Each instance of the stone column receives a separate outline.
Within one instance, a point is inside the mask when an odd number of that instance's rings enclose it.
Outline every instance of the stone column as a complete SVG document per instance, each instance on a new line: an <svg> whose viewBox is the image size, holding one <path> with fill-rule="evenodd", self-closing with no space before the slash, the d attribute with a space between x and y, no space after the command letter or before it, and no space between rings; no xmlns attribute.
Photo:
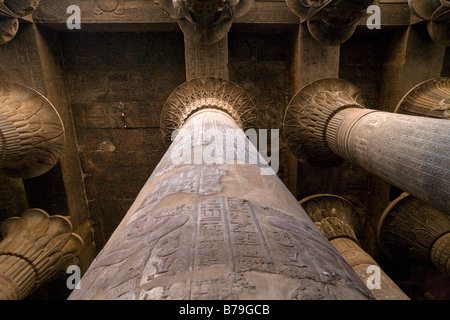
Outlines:
<svg viewBox="0 0 450 320"><path fill-rule="evenodd" d="M83 245L81 238L72 232L72 225L66 217L60 216L49 216L45 211L38 209L28 209L20 217L10 218L3 222L1 226L1 233L4 238L0 243L0 300L16 300L23 299L37 288L63 270L68 266L77 262L77 257Z"/></svg>
<svg viewBox="0 0 450 320"><path fill-rule="evenodd" d="M374 297L378 300L409 300L408 296L399 288L379 266L375 260L366 252L362 249L357 238L357 234L359 234L361 229L361 222L359 214L351 202L341 197L328 194L320 194L311 196L303 199L299 202L318 227L330 241L356 273L362 281L367 285ZM379 279L374 278L378 275Z"/></svg>
<svg viewBox="0 0 450 320"><path fill-rule="evenodd" d="M180 0L154 0L155 3L171 17L177 19L179 25L185 36L196 43L207 44L211 44L220 41L226 37L231 27L234 18L241 17L249 11L255 0L238 0L228 1L206 0L192 0L188 1Z"/></svg>
<svg viewBox="0 0 450 320"><path fill-rule="evenodd" d="M313 299L372 299L371 294L350 267L317 228L291 194L245 136L243 129L251 125L255 108L247 94L239 87L225 80L214 78L198 78L180 85L167 100L162 113L162 129L165 140L170 142L175 129L179 129L167 152L152 174L121 223L81 280L81 289L73 291L69 299Z"/></svg>
<svg viewBox="0 0 450 320"><path fill-rule="evenodd" d="M18 18L26 16L32 13L37 7L39 3L39 0L0 0L0 45L1 45L10 41L14 38L18 31L19 26L19 22Z"/></svg>
<svg viewBox="0 0 450 320"><path fill-rule="evenodd" d="M64 127L58 113L49 101L43 96L34 90L19 84L4 82L0 82L0 175L16 178L32 178L46 173L58 162L62 152L64 143Z"/></svg>
<svg viewBox="0 0 450 320"><path fill-rule="evenodd" d="M409 0L408 3L412 14L418 18L427 22L427 26L430 37L437 43L443 46L450 46L450 0Z"/></svg>
<svg viewBox="0 0 450 320"><path fill-rule="evenodd" d="M379 244L384 253L394 261L402 263L424 263L431 262L435 267L446 275L450 276L450 219L449 215L435 208L412 196L407 193L404 193L392 202L386 209L381 218L378 226L377 235Z"/></svg>
<svg viewBox="0 0 450 320"><path fill-rule="evenodd" d="M348 82L338 79L324 79L313 82L301 89L290 103L285 113L284 126L284 133L289 146L300 161L307 165L328 167L339 164L344 159L367 170L371 173L445 212L450 212L450 171L450 122L445 120L382 112L365 108L366 103L359 90ZM434 79L436 86L441 87L440 96L434 97L432 101L445 101L450 94L450 79ZM422 97L427 100L432 97Z"/></svg>
<svg viewBox="0 0 450 320"><path fill-rule="evenodd" d="M378 1L372 0L310 0L306 1L302 0L286 0L286 3L295 14L300 17L301 22L306 21L309 30L311 34L316 40L322 44L330 46L340 45L349 39L353 34L357 26L358 21L365 15L368 7L373 3Z"/></svg>

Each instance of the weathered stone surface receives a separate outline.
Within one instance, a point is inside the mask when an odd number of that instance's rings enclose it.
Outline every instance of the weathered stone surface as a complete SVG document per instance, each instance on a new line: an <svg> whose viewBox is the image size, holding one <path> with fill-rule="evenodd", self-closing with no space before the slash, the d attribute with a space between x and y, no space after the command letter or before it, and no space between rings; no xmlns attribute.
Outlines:
<svg viewBox="0 0 450 320"><path fill-rule="evenodd" d="M307 21L308 28L312 36L318 41L323 44L331 46L338 45L348 40L353 34L356 28L358 22L366 13L367 8L376 1L372 0L312 0L308 1L296 0L286 0L287 4L295 14L303 20Z"/></svg>
<svg viewBox="0 0 450 320"><path fill-rule="evenodd" d="M450 253L449 249L450 245L450 219L449 215L418 199L406 193L404 193L396 199L387 207L380 220L377 232L378 241L384 253L394 260L404 264L413 262L425 264L431 262L443 273L450 275Z"/></svg>
<svg viewBox="0 0 450 320"><path fill-rule="evenodd" d="M326 133L327 126L336 112L354 106L363 108L366 102L359 89L350 83L346 81L338 79L320 79L306 85L295 95L286 109L283 124L283 134L291 150L300 162L310 166L330 167L342 163L341 157L335 155L329 148Z"/></svg>
<svg viewBox="0 0 450 320"><path fill-rule="evenodd" d="M234 18L246 15L255 0L218 1L216 0L193 0L189 1L179 0L154 0L169 16L177 19L179 25L185 36L196 43L211 44L219 41L225 38L232 24Z"/></svg>
<svg viewBox="0 0 450 320"><path fill-rule="evenodd" d="M302 150L315 150L320 163L334 163L337 155L365 169L375 175L446 212L450 212L449 193L449 150L450 124L444 119L433 119L388 113L363 108L353 97L360 94L349 83L344 91L340 81L333 79L324 79L313 83L300 90L287 109L284 123L285 131L292 129L286 135L293 151L301 156L307 154ZM334 91L332 88L334 83L339 84Z"/></svg>
<svg viewBox="0 0 450 320"><path fill-rule="evenodd" d="M0 173L9 177L32 178L43 174L49 170L58 162L61 155L64 143L64 126L58 113L51 103L43 96L33 89L17 84L0 81Z"/></svg>
<svg viewBox="0 0 450 320"><path fill-rule="evenodd" d="M16 35L18 31L19 27L19 22L18 18L28 15L34 11L37 7L39 3L39 0L4 0L0 2L0 45L4 44L12 40Z"/></svg>
<svg viewBox="0 0 450 320"><path fill-rule="evenodd" d="M3 0L0 4L0 16L4 14L11 14L15 16L16 17L22 17L27 15L33 12L37 7L39 3L39 0Z"/></svg>
<svg viewBox="0 0 450 320"><path fill-rule="evenodd" d="M217 42L210 44L202 44L194 42L185 36L185 50L186 72L186 79L191 80L198 77L215 77L227 80L229 79L228 61L228 39L226 37Z"/></svg>
<svg viewBox="0 0 450 320"><path fill-rule="evenodd" d="M414 115L444 119L450 119L450 78L437 78L435 79L427 80L417 85L406 94L398 104L395 110L395 113Z"/></svg>
<svg viewBox="0 0 450 320"><path fill-rule="evenodd" d="M0 45L4 44L10 41L14 38L18 31L19 25L17 18L0 18Z"/></svg>
<svg viewBox="0 0 450 320"><path fill-rule="evenodd" d="M170 96L165 103L161 116L161 129L164 141L168 144L170 144L174 130L180 129L188 118L197 111L206 108L215 108L224 111L234 118L240 128L244 130L255 126L255 107L251 99L245 91L240 87L228 81L219 78L209 77L202 77L186 82L177 88Z"/></svg>
<svg viewBox="0 0 450 320"><path fill-rule="evenodd" d="M450 2L446 0L432 1L434 0L409 0L408 3L411 10L412 14L423 20L427 21L428 31L433 41L444 46L450 46Z"/></svg>
<svg viewBox="0 0 450 320"><path fill-rule="evenodd" d="M186 73L183 52L183 36L181 32L164 33L65 33L61 35L62 52L77 139L77 144L91 217L95 225L97 250L100 250L122 219L125 213L166 151L161 139L160 129L160 116L163 105L169 94L179 85L185 81ZM92 50L90 43L97 43L96 50Z"/></svg>
<svg viewBox="0 0 450 320"><path fill-rule="evenodd" d="M330 241L356 273L362 281L366 285L377 300L409 300L409 298L379 266L373 258L361 248L356 234L360 234L361 223L362 223L360 215L352 203L345 198L329 194L317 194L298 201L302 206L321 231ZM379 269L379 278L374 281L371 277L374 271L374 267Z"/></svg>
<svg viewBox="0 0 450 320"><path fill-rule="evenodd" d="M28 209L19 217L9 218L1 224L1 233L4 238L0 243L0 300L17 300L22 299L55 275L77 261L77 257L83 245L83 240L76 234L72 232L72 225L66 217L60 216L49 216L45 211L38 209Z"/></svg>
<svg viewBox="0 0 450 320"><path fill-rule="evenodd" d="M370 294L353 272L318 230L276 175L260 175L265 163L252 164L245 160L245 155L257 153L253 146L247 142L244 153L233 146L233 154L240 164L225 163L195 164L173 162L175 157L189 149L194 156L196 148L207 154L211 141L224 147L228 130L237 130L238 137L243 138L244 134L231 117L219 110L205 109L194 114L187 121L110 240L82 279L83 287L73 292L69 299L370 299ZM210 129L215 137L212 141L204 135ZM220 144L218 136L224 138Z"/></svg>

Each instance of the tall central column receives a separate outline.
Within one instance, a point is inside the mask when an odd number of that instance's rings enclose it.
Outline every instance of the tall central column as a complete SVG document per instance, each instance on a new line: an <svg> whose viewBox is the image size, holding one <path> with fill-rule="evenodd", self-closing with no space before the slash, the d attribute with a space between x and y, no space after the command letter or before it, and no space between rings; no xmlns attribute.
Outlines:
<svg viewBox="0 0 450 320"><path fill-rule="evenodd" d="M284 121L284 132L290 148L300 161L306 164L316 166L332 166L338 164L344 159L367 170L373 174L445 212L450 212L450 124L447 120L421 117L383 112L364 108L365 101L358 89L346 81L338 79L322 79L309 84L299 91L287 108ZM421 99L435 104L436 107L445 107L450 96L450 79L434 79L434 85L440 89L430 95L422 94Z"/></svg>
<svg viewBox="0 0 450 320"><path fill-rule="evenodd" d="M163 131L167 139L173 129L179 129L174 141L117 229L81 280L81 289L75 290L68 299L372 299L371 294L350 267L318 229L288 190L274 173L267 175L271 170L263 159L252 161L258 153L243 132L255 108L243 90L227 81L214 78L202 78L187 82L174 91L167 101L162 114Z"/></svg>

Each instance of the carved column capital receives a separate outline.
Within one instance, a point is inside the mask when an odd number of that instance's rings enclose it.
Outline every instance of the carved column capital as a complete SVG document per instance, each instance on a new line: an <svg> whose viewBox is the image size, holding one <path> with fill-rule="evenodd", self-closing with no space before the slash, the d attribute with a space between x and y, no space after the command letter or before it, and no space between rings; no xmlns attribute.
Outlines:
<svg viewBox="0 0 450 320"><path fill-rule="evenodd" d="M64 143L64 126L58 113L51 103L43 96L31 88L18 84L6 82L0 82L0 174L11 177L26 178L32 178L43 174L49 170L58 162L62 152Z"/></svg>
<svg viewBox="0 0 450 320"><path fill-rule="evenodd" d="M324 79L313 82L300 90L287 107L284 120L284 135L288 145L295 156L306 165L324 167L334 166L340 163L342 158L360 167L420 199L432 204L444 212L450 212L450 181L448 144L450 140L450 123L444 119L429 118L364 109L359 90L349 83L336 79ZM445 78L434 80L412 92L403 100L418 104L413 108L418 109L426 105L426 112L430 111L429 104L443 109L443 115L447 112L450 87L450 82ZM436 86L435 90L422 90L428 86Z"/></svg>
<svg viewBox="0 0 450 320"><path fill-rule="evenodd" d="M4 44L10 41L14 38L18 31L19 25L18 19L16 18L4 18L0 17L0 45Z"/></svg>
<svg viewBox="0 0 450 320"><path fill-rule="evenodd" d="M299 203L305 210L321 231L330 240L338 238L348 238L359 244L357 236L361 231L361 219L359 213L350 201L342 197L330 194L318 194L302 199Z"/></svg>
<svg viewBox="0 0 450 320"><path fill-rule="evenodd" d="M394 261L413 262L420 262L431 261L441 271L450 276L450 219L449 215L406 193L405 192L388 206L380 219L377 232L377 236L379 244L384 253Z"/></svg>
<svg viewBox="0 0 450 320"><path fill-rule="evenodd" d="M77 262L77 257L83 245L83 240L77 235L72 232L72 225L66 217L60 216L49 216L45 211L38 209L28 209L21 216L8 219L1 224L1 232L4 238L0 243L0 300L8 299L15 300L22 299L28 295L35 289L64 269L69 265Z"/></svg>
<svg viewBox="0 0 450 320"><path fill-rule="evenodd" d="M361 219L359 213L351 202L345 198L329 194L318 194L303 199L299 202L314 222L319 229L339 252L345 260L353 269L362 281L367 285L368 275L367 271L369 267L378 266L375 260L367 253L362 249L357 239L361 229ZM395 283L381 270L380 275L381 288L370 290L377 300L404 300L409 299Z"/></svg>
<svg viewBox="0 0 450 320"><path fill-rule="evenodd" d="M398 104L394 112L397 113L444 119L450 119L450 78L441 77L443 78L438 78L427 80L417 85L408 92L405 95Z"/></svg>
<svg viewBox="0 0 450 320"><path fill-rule="evenodd" d="M302 21L307 21L308 28L312 36L318 41L323 44L331 46L338 45L348 40L353 34L356 28L358 22L366 13L368 7L373 3L377 3L379 1L371 0L286 0L287 4L294 13L301 18Z"/></svg>
<svg viewBox="0 0 450 320"><path fill-rule="evenodd" d="M32 13L36 9L39 4L40 0L2 0L0 3L0 16L5 16L5 15L18 17L22 17Z"/></svg>
<svg viewBox="0 0 450 320"><path fill-rule="evenodd" d="M32 13L37 7L39 3L39 0L0 0L0 45L1 45L10 41L14 38L18 30L19 26L19 22L17 18L23 17L27 15Z"/></svg>
<svg viewBox="0 0 450 320"><path fill-rule="evenodd" d="M232 25L233 19L241 16L248 12L255 0L162 0L154 0L156 4L164 10L170 16L177 19L180 27L184 34L190 39L198 43L214 43L223 39L227 34Z"/></svg>
<svg viewBox="0 0 450 320"><path fill-rule="evenodd" d="M196 112L205 108L212 109L218 109L225 112L231 116L243 130L254 127L256 119L255 112L256 109L251 99L245 91L237 85L229 81L218 78L208 77L201 77L186 82L173 91L164 105L161 116L161 130L164 141L167 145L171 144L173 131L181 128L188 118Z"/></svg>
<svg viewBox="0 0 450 320"><path fill-rule="evenodd" d="M319 222L314 222L319 229L330 241L335 239L342 238L346 238L351 240L359 244L359 243L353 230L345 221L338 218L333 217L325 218Z"/></svg>
<svg viewBox="0 0 450 320"><path fill-rule="evenodd" d="M322 79L311 83L302 88L294 97L289 104L286 110L284 118L283 131L285 138L289 147L298 160L304 164L312 166L325 167L336 166L342 162L342 158L333 153L328 144L326 132L331 119L339 112L345 109L352 108L364 108L366 101L358 88L349 82L339 79Z"/></svg>
<svg viewBox="0 0 450 320"><path fill-rule="evenodd" d="M407 0L412 14L427 22L428 32L433 41L444 46L450 46L450 1L446 0Z"/></svg>

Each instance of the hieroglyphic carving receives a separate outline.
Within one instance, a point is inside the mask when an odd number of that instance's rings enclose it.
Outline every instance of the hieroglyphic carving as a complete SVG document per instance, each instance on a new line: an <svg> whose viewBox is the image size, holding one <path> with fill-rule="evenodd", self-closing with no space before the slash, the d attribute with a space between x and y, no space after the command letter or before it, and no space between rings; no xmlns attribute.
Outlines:
<svg viewBox="0 0 450 320"><path fill-rule="evenodd" d="M367 109L360 105L351 103L351 91L341 91L341 86L336 80L327 79L314 82L303 89L294 97L287 109L284 123L286 138L291 149L300 160L309 158L305 150L311 153L316 157L304 163L311 165L328 165L336 163L337 155L350 162L365 169L371 173L426 202L431 203L444 212L450 211L450 204L447 200L450 196L450 174L448 168L450 161L448 147L450 136L450 123L444 120L396 114ZM334 80L337 84L334 93L331 85L329 89L323 88L322 83L331 84ZM312 94L305 90L310 88L320 88Z"/></svg>
<svg viewBox="0 0 450 320"><path fill-rule="evenodd" d="M367 8L373 3L377 3L377 0L290 0L286 0L287 4L295 14L303 20L307 21L308 28L312 36L321 43L332 46L341 44L349 39L353 34L356 28L358 22L366 13Z"/></svg>
<svg viewBox="0 0 450 320"><path fill-rule="evenodd" d="M0 45L1 45L10 41L14 38L18 30L19 26L19 22L17 18L26 16L34 11L37 7L39 3L39 0L2 0L0 3Z"/></svg>
<svg viewBox="0 0 450 320"><path fill-rule="evenodd" d="M395 261L406 263L413 261L421 263L425 263L431 261L440 271L450 275L450 218L448 214L439 210L412 196L407 193L403 193L388 206L380 219L377 232L378 241L385 254Z"/></svg>
<svg viewBox="0 0 450 320"><path fill-rule="evenodd" d="M424 81L413 88L406 94L398 104L395 110L396 113L415 115L437 118L450 119L450 78L437 78Z"/></svg>
<svg viewBox="0 0 450 320"><path fill-rule="evenodd" d="M364 108L366 101L359 89L350 83L339 79L322 79L311 83L307 85L298 92L291 101L286 109L283 124L283 133L290 149L299 161L307 165L328 167L340 164L342 160L333 153L329 148L326 138L326 133L329 122L334 115L345 108Z"/></svg>
<svg viewBox="0 0 450 320"><path fill-rule="evenodd" d="M58 161L61 155L64 143L64 126L55 108L47 99L36 91L23 85L4 82L0 82L0 174L12 177L30 178L42 175L53 167Z"/></svg>
<svg viewBox="0 0 450 320"><path fill-rule="evenodd" d="M407 0L412 14L423 20L427 21L428 31L432 39L437 43L446 46L450 46L450 1L446 0Z"/></svg>
<svg viewBox="0 0 450 320"><path fill-rule="evenodd" d="M186 78L188 81L195 78L202 77L216 77L228 80L229 76L228 65L228 40L226 37L219 41L212 44L203 44L192 41L185 36Z"/></svg>
<svg viewBox="0 0 450 320"><path fill-rule="evenodd" d="M323 241L320 234L297 219L272 209L255 206L244 200L222 197L214 197L198 202L193 206L186 206L164 210L166 217L172 217L170 221L159 222L164 215L159 211L141 221L136 220L132 223L134 232L130 230L127 237L117 241L108 256L121 256L120 261L101 257L102 263L95 266L98 270L109 265L117 265L111 277L108 273L97 274L93 271L96 276L96 286L118 278L123 280L104 296L96 296L88 291L82 295L83 299L130 297L144 299L182 298L186 299L240 299L242 294L255 294L256 289L245 272L266 272L283 275L291 279L290 294L285 298L296 299L311 299L310 292L318 292L314 298L329 299L336 298L335 288L350 281L363 296L368 293L362 285L348 277L335 276L345 264ZM121 270L120 266L128 259L137 259L146 267L142 270ZM130 241L130 237L134 237L133 246L127 246L126 253L121 241ZM192 281L179 277L190 272ZM196 272L206 271L209 276L196 276ZM138 286L135 277L142 271L142 276ZM73 292L74 298L78 296L78 292ZM181 295L178 290L187 293ZM243 284L240 288L236 282ZM90 283L90 278L84 283Z"/></svg>
<svg viewBox="0 0 450 320"><path fill-rule="evenodd" d="M193 129L201 131L213 126L218 134L226 135L230 129L239 129L234 119L222 111L205 109L189 118L139 195L136 201L106 245L82 279L83 287L73 292L69 299L268 299L347 298L366 299L372 296L337 252L308 218L292 197L292 205L275 209L272 204L263 205L270 196L243 192L235 193L229 179L243 186L251 185L252 179L261 179L261 185L283 187L276 175L260 176L259 165L172 164L171 153L183 141L182 136L193 135Z"/></svg>
<svg viewBox="0 0 450 320"><path fill-rule="evenodd" d="M229 81L223 79L210 77L204 77L191 80L178 87L168 98L163 108L161 116L161 129L164 141L170 145L173 131L182 127L188 118L197 111L204 108L215 108L224 111L233 117L233 118L243 130L254 127L255 123L255 107L251 99L246 92L237 85Z"/></svg>
<svg viewBox="0 0 450 320"><path fill-rule="evenodd" d="M0 243L0 300L17 300L22 299L55 275L72 264L76 264L78 256L83 245L83 240L76 234L72 232L72 225L66 217L60 216L49 216L45 211L38 209L28 209L21 216L7 219L1 226L1 231L4 238Z"/></svg>
<svg viewBox="0 0 450 320"><path fill-rule="evenodd" d="M173 18L177 19L181 29L188 38L195 42L204 44L217 42L225 38L232 24L233 19L244 15L250 8L255 0L174 0L154 0L157 4Z"/></svg>

